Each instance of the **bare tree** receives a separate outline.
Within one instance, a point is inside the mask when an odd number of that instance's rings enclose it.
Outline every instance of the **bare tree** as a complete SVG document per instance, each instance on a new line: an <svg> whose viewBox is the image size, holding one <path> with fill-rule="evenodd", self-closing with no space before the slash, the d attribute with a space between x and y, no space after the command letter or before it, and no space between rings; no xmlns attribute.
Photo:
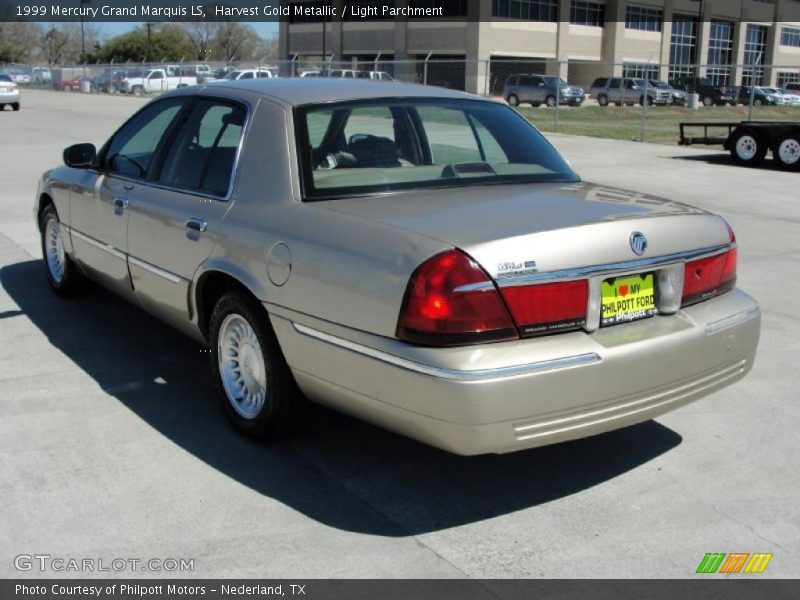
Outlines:
<svg viewBox="0 0 800 600"><path fill-rule="evenodd" d="M42 33L40 40L40 46L44 59L48 65L62 64L66 62L73 62L75 59L75 42L71 29L64 24L60 24L49 28ZM78 38L77 43L78 54L80 50L80 41Z"/></svg>
<svg viewBox="0 0 800 600"><path fill-rule="evenodd" d="M261 38L251 27L237 22L226 21L217 23L218 27L212 46L215 57L228 63L238 61L252 59L257 46Z"/></svg>
<svg viewBox="0 0 800 600"><path fill-rule="evenodd" d="M200 21L194 22L184 23L184 29L195 51L196 59L204 61L210 58L212 50L212 45L219 29L221 24L215 22Z"/></svg>
<svg viewBox="0 0 800 600"><path fill-rule="evenodd" d="M36 23L5 21L0 21L0 63L22 63L31 62L34 58L39 44L40 28Z"/></svg>

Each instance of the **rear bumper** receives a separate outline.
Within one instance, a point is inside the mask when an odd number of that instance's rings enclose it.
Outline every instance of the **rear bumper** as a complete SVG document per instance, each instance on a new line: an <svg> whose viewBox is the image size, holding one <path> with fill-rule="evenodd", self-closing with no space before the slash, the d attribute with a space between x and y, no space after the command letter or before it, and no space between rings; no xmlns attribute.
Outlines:
<svg viewBox="0 0 800 600"><path fill-rule="evenodd" d="M576 332L541 338L463 348L436 349L413 347L398 341L350 331L350 336L313 321L305 324L272 313L272 321L286 357L303 392L312 399L432 445L459 454L502 453L584 437L644 421L699 398L741 379L753 365L760 329L760 313L757 303L744 292L735 290L720 297L683 310L678 315L658 317L599 330L592 334Z"/></svg>
<svg viewBox="0 0 800 600"><path fill-rule="evenodd" d="M4 92L0 93L0 104L11 104L16 103L20 101L20 93L18 90L11 92Z"/></svg>

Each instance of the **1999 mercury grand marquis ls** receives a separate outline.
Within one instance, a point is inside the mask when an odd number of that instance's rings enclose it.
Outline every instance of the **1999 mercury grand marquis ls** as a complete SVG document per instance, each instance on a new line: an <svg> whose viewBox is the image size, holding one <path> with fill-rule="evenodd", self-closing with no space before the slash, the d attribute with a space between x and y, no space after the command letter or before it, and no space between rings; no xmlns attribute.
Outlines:
<svg viewBox="0 0 800 600"><path fill-rule="evenodd" d="M292 431L303 419L308 398L457 454L501 453L582 437L644 421L742 379L753 364L761 326L758 303L736 287L737 248L734 233L722 217L679 203L583 182L538 131L509 107L457 91L401 84L304 78L212 83L167 93L138 110L100 149L82 143L64 150L65 165L42 176L34 207L50 286L59 294L73 294L88 277L211 347L212 367L226 414L242 432L261 439Z"/></svg>

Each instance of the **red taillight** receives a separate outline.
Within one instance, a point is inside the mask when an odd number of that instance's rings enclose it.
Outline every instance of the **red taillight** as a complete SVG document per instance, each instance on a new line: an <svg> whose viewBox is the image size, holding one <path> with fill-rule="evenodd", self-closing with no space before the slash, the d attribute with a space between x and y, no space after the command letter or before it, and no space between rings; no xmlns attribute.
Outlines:
<svg viewBox="0 0 800 600"><path fill-rule="evenodd" d="M510 316L490 277L468 256L457 250L450 250L432 257L415 270L408 284L397 328L397 338L414 343L440 346L469 344L483 342L516 339L518 335Z"/></svg>
<svg viewBox="0 0 800 600"><path fill-rule="evenodd" d="M732 229L728 226L731 245L727 252L715 256L704 258L689 262L685 265L684 276L684 282L682 298L682 306L687 306L715 296L730 290L735 286L738 255L735 235Z"/></svg>
<svg viewBox="0 0 800 600"><path fill-rule="evenodd" d="M539 335L581 328L586 322L588 294L588 282L584 280L550 283L513 287L505 287L501 289L502 295L520 331L523 336Z"/></svg>

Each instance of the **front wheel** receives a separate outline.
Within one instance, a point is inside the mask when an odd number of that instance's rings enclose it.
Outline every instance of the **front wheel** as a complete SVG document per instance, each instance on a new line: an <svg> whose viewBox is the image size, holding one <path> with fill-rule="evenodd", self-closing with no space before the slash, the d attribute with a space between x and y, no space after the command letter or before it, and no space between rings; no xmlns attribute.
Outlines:
<svg viewBox="0 0 800 600"><path fill-rule="evenodd" d="M13 111L19 111L20 109L20 103L18 102L11 104Z"/></svg>
<svg viewBox="0 0 800 600"><path fill-rule="evenodd" d="M757 166L764 158L767 151L767 146L757 132L749 128L745 128L736 132L733 136L730 143L730 151L733 159L739 164L743 166Z"/></svg>
<svg viewBox="0 0 800 600"><path fill-rule="evenodd" d="M702 98L702 104L706 107L711 107L714 103L713 99L708 96L706 96Z"/></svg>
<svg viewBox="0 0 800 600"><path fill-rule="evenodd" d="M773 155L782 168L794 171L800 170L800 133L796 132L787 134L781 137L773 150Z"/></svg>
<svg viewBox="0 0 800 600"><path fill-rule="evenodd" d="M609 102L608 96L604 95L599 95L597 99L599 106L603 107L608 106Z"/></svg>
<svg viewBox="0 0 800 600"><path fill-rule="evenodd" d="M307 403L298 389L271 327L267 313L258 302L243 292L233 291L223 295L214 307L209 328L212 345L211 366L216 376L217 390L226 415L237 429L248 436L261 440L284 436L296 430L306 419Z"/></svg>
<svg viewBox="0 0 800 600"><path fill-rule="evenodd" d="M757 98L753 101L753 105L756 106L762 106L764 103L763 99Z"/></svg>
<svg viewBox="0 0 800 600"><path fill-rule="evenodd" d="M546 97L545 102L547 107L553 108L557 105L557 101L555 96L551 95Z"/></svg>
<svg viewBox="0 0 800 600"><path fill-rule="evenodd" d="M83 275L79 273L74 263L65 252L60 221L55 207L50 203L43 211L40 219L41 241L42 253L46 269L47 280L52 290L62 296L73 296L85 289L86 280Z"/></svg>
<svg viewBox="0 0 800 600"><path fill-rule="evenodd" d="M651 96L647 96L645 100L644 94L642 95L639 100L639 105L644 106L646 101L647 105L647 106L651 106L654 104L654 100Z"/></svg>

